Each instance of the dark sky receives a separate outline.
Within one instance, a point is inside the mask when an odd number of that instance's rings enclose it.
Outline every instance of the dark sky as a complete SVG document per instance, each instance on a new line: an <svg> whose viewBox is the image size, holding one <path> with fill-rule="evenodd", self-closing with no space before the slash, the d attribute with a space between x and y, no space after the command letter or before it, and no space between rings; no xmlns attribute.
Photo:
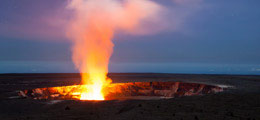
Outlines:
<svg viewBox="0 0 260 120"><path fill-rule="evenodd" d="M167 14L167 25L171 27L155 34L141 35L133 35L117 33L113 41L115 44L114 53L111 59L111 63L109 68L111 72L146 72L201 73L248 74L260 74L260 0L185 0L185 3L178 4L172 0L154 0L169 10ZM66 39L64 32L66 20L70 18L69 12L64 10L66 4L66 0L0 0L0 73L47 72L76 72L71 61L70 41Z"/></svg>

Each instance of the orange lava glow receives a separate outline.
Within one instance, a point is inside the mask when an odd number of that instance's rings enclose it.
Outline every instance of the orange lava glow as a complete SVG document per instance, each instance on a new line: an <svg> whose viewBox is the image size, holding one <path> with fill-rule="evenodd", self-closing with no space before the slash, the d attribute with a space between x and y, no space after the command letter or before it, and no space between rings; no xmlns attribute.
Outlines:
<svg viewBox="0 0 260 120"><path fill-rule="evenodd" d="M201 95L206 94L222 92L224 88L209 85L192 83L170 82L136 82L132 83L114 83L107 85L103 90L103 96L96 96L100 93L94 93L101 91L96 91L90 92L87 90L91 90L93 86L89 85L82 85L62 86L56 87L38 88L29 90L19 91L18 95L24 98L42 99L59 100L118 100L142 98L144 99L155 98L171 98L183 96Z"/></svg>
<svg viewBox="0 0 260 120"><path fill-rule="evenodd" d="M103 92L111 82L111 80L107 78L109 60L113 52L113 47L114 45L112 41L115 32L119 30L123 30L127 32L130 32L135 30L143 20L148 19L156 14L161 7L155 3L148 0L127 0L123 1L113 0L71 0L69 3L68 8L72 10L74 15L68 27L68 37L72 40L73 44L72 51L73 55L72 58L75 65L77 69L81 72L82 80L82 87L80 92L72 94L79 94L81 100L105 100L105 96Z"/></svg>

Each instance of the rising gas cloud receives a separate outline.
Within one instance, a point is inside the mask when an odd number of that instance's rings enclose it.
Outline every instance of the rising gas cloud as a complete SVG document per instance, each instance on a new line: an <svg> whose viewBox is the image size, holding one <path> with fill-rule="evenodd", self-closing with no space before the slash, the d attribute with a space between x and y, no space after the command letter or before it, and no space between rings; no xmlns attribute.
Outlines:
<svg viewBox="0 0 260 120"><path fill-rule="evenodd" d="M70 22L67 31L68 36L73 42L72 52L73 54L72 59L75 64L76 68L80 70L82 77L82 84L87 85L86 91L81 94L81 99L94 100L103 100L104 98L103 89L104 91L105 86L111 82L107 77L109 60L113 52L113 37L116 31L122 31L131 33L141 28L143 23L159 17L160 11L164 8L156 3L149 0L70 0L67 8L73 11L73 18Z"/></svg>

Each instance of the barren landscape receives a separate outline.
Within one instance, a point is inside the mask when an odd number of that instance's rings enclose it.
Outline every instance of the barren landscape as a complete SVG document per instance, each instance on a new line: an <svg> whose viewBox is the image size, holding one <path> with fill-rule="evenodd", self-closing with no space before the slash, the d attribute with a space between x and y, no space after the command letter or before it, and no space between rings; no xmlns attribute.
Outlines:
<svg viewBox="0 0 260 120"><path fill-rule="evenodd" d="M8 119L22 120L33 119L41 119L45 120L50 119L54 120L59 119L65 120L66 119L79 120L83 119L90 120L102 119L113 120L117 119L134 120L142 119L153 120L159 119L168 120L207 120L211 119L216 120L223 119L246 120L260 120L260 86L260 76L232 75L207 75L185 74L176 74L128 73L114 73L107 75L112 79L114 83L137 82L166 81L190 83L198 83L221 86L226 89L222 92L214 94L178 97L169 99L143 100L120 100L98 101L63 100L36 100L28 98L19 98L16 91L22 90L46 87L50 87L70 85L80 84L80 74L4 74L0 75L0 116L1 120Z"/></svg>

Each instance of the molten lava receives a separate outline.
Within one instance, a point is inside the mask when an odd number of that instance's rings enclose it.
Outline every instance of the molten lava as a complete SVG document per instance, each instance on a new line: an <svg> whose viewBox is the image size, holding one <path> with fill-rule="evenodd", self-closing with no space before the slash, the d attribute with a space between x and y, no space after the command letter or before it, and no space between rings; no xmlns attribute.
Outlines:
<svg viewBox="0 0 260 120"><path fill-rule="evenodd" d="M107 89L107 87L111 82L111 80L107 78L109 60L113 52L113 46L112 39L116 31L132 32L139 28L144 20L151 20L158 14L161 7L157 4L151 1L147 0L83 0L70 0L68 7L71 11L72 9L73 16L71 21L68 27L68 37L72 40L73 44L72 51L73 54L72 59L75 64L77 69L81 72L82 80L82 84L80 92L74 93L72 94L79 94L81 100L104 100L105 96L103 91Z"/></svg>
<svg viewBox="0 0 260 120"><path fill-rule="evenodd" d="M101 97L100 101L104 99L107 100L130 99L140 99L167 98L171 98L184 96L201 95L221 92L225 89L220 87L211 85L191 83L173 82L136 82L134 83L115 83L107 85L103 94L106 98L102 98L104 96L96 96L95 91L93 91L94 94L91 94L92 92L87 92L89 86L87 85L59 86L61 87L38 88L29 90L19 91L19 96L27 98L40 99L73 100L77 99L85 100L89 100L94 97L94 100L98 100L97 98Z"/></svg>

